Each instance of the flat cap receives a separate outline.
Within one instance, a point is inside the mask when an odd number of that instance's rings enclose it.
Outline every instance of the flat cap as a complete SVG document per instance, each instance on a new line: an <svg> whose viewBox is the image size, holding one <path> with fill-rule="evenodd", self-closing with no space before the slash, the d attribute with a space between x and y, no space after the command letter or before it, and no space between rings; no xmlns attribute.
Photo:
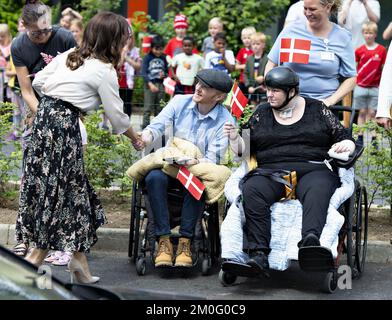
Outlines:
<svg viewBox="0 0 392 320"><path fill-rule="evenodd" d="M204 85L210 88L214 88L215 89L223 92L228 93L230 92L233 85L233 81L229 75L223 71L211 69L203 69L198 72L196 76L196 79Z"/></svg>

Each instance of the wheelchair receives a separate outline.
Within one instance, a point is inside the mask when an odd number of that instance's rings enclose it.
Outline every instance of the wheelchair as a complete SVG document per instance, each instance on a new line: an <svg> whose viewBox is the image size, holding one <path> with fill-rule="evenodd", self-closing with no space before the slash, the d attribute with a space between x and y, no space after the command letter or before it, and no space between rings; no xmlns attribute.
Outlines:
<svg viewBox="0 0 392 320"><path fill-rule="evenodd" d="M143 182L133 182L132 192L130 227L129 238L128 257L132 259L136 266L136 272L140 277L146 273L148 259L154 266L156 241L153 215L148 198L148 194ZM218 202L210 205L206 204L202 214L196 225L194 238L192 242L193 264L194 268L201 260L201 269L202 275L209 275L213 265L218 262L220 254L219 219ZM168 203L170 215L170 226L171 230L180 224L182 203L183 203L182 184L176 180L174 186L169 186L168 195ZM172 231L171 238L174 248L178 242L179 235ZM182 268L173 266L168 268Z"/></svg>
<svg viewBox="0 0 392 320"><path fill-rule="evenodd" d="M339 207L338 211L344 218L344 222L339 232L338 239L337 256L334 260L331 250L324 247L303 247L298 250L298 260L300 268L304 271L325 273L322 285L322 290L327 293L333 293L337 289L338 281L338 269L343 254L346 254L347 264L351 270L352 279L359 279L365 270L365 265L367 249L368 225L368 208L367 191L365 187L361 185L359 181L355 178L354 185L354 193ZM225 261L223 261L219 275L219 280L223 286L229 286L234 284L238 276L253 277L251 272L242 273L235 269L225 266ZM362 145L356 145L356 149L353 155L351 155L347 161L333 160L337 166L347 169L354 166L355 162L361 155L364 149ZM349 131L351 131L355 114L351 108L339 106L336 106L330 109L351 112ZM226 217L230 203L226 200L224 215ZM242 263L238 263L242 268L248 266Z"/></svg>

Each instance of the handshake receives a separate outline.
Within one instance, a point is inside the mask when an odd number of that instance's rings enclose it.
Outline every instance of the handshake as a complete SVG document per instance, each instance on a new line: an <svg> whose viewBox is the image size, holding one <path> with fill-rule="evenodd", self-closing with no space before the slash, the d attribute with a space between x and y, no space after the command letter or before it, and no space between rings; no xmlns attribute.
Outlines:
<svg viewBox="0 0 392 320"><path fill-rule="evenodd" d="M134 135L131 139L133 147L138 151L139 151L143 150L146 146L152 142L153 138L150 132L148 131L144 131L142 132L137 132L136 134L136 138Z"/></svg>

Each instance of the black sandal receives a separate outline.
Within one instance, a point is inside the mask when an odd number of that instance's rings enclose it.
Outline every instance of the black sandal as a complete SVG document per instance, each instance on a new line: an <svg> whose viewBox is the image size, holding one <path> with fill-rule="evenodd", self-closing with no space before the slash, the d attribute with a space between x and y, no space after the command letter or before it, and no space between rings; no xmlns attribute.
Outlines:
<svg viewBox="0 0 392 320"><path fill-rule="evenodd" d="M28 245L27 245L23 243L20 243L16 245L15 246L12 251L13 251L14 254L21 257L25 257L28 251Z"/></svg>

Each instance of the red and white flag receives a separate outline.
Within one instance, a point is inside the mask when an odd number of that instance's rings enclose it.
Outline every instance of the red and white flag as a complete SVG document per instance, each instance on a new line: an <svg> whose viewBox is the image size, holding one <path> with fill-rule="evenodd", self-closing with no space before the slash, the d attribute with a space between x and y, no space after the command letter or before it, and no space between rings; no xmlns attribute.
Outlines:
<svg viewBox="0 0 392 320"><path fill-rule="evenodd" d="M163 82L164 88L165 88L165 92L169 94L169 95L173 95L175 90L176 82L177 81L175 81L169 77L166 77Z"/></svg>
<svg viewBox="0 0 392 320"><path fill-rule="evenodd" d="M178 172L177 177L177 178L192 195L195 199L199 200L201 197L205 188L205 187L200 180L191 173L189 171L186 167L182 166L181 166Z"/></svg>
<svg viewBox="0 0 392 320"><path fill-rule="evenodd" d="M308 64L309 60L311 44L310 40L290 38L281 38L280 57L280 62L287 62L304 64Z"/></svg>
<svg viewBox="0 0 392 320"><path fill-rule="evenodd" d="M238 85L236 81L234 81L234 84L232 90L231 103L230 101L231 113L238 119L239 119L247 106L248 100L244 94L243 94Z"/></svg>

